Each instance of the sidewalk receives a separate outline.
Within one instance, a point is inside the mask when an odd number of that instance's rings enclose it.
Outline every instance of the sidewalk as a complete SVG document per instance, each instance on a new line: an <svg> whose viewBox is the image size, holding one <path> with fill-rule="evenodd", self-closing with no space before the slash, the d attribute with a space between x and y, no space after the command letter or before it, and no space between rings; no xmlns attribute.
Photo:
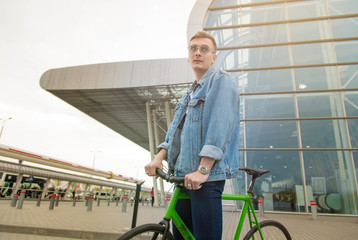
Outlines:
<svg viewBox="0 0 358 240"><path fill-rule="evenodd" d="M113 202L107 207L107 202L103 201L99 207L94 202L92 211L88 211L84 202L77 202L76 207L72 207L72 202L60 202L58 207L53 210L49 210L49 201L43 201L40 207L36 207L36 201L25 201L22 209L18 209L10 206L10 200L0 200L0 207L1 216L0 223L0 239L14 240L27 239L46 240L55 239L60 240L81 239L115 239L122 233L131 227L132 221L133 206L127 205L127 212L123 214L121 204L117 205ZM294 240L317 240L356 239L358 235L358 217L344 217L318 216L318 220L314 221L309 215L281 214L276 213L274 214L265 214L265 218L260 220L273 219L278 221L286 226ZM137 226L146 223L156 223L161 220L165 212L165 208L157 208L140 204L138 212ZM240 212L224 212L224 219L223 240L227 240L232 239Z"/></svg>

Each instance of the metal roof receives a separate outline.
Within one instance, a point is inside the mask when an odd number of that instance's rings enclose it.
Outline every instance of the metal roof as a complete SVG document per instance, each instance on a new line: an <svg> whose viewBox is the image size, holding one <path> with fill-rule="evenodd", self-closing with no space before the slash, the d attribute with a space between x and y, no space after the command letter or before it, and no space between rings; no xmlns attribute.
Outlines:
<svg viewBox="0 0 358 240"><path fill-rule="evenodd" d="M145 102L149 102L152 110L156 110L158 119L159 135L160 142L164 140L165 132L167 128L164 103L165 101L169 101L171 109L174 109L178 100L184 93L187 89L189 85L194 79L191 69L186 59L167 59L165 60L152 60L96 64L62 68L49 70L44 73L40 80L41 87L115 131L142 147L149 150L149 143L146 110Z"/></svg>

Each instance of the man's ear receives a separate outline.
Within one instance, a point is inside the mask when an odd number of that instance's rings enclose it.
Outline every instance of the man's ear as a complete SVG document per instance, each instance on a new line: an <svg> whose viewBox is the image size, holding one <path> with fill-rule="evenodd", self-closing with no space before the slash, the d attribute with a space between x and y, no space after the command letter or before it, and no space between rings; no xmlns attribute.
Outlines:
<svg viewBox="0 0 358 240"><path fill-rule="evenodd" d="M217 55L215 54L213 55L213 59L212 66L214 64L217 59Z"/></svg>

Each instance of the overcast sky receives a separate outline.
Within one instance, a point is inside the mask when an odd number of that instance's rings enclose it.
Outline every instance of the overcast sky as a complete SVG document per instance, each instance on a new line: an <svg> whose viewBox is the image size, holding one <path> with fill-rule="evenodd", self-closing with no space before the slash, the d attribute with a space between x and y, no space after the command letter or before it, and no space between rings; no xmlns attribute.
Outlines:
<svg viewBox="0 0 358 240"><path fill-rule="evenodd" d="M41 75L49 69L88 64L150 59L186 58L186 32L188 19L195 0L49 0L0 0L0 118L5 119L9 117L14 118L6 122L0 143L18 148L91 167L94 156L93 151L101 151L96 154L95 168L147 180L147 187L152 185L151 179L146 177L143 167L150 159L150 153L41 88L39 82Z"/></svg>

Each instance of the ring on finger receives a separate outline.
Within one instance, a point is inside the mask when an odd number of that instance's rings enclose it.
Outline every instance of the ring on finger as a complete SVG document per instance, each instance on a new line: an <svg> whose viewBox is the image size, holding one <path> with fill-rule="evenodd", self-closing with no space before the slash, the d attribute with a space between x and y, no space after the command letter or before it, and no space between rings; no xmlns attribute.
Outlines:
<svg viewBox="0 0 358 240"><path fill-rule="evenodd" d="M193 186L189 183L188 186L190 188Z"/></svg>

